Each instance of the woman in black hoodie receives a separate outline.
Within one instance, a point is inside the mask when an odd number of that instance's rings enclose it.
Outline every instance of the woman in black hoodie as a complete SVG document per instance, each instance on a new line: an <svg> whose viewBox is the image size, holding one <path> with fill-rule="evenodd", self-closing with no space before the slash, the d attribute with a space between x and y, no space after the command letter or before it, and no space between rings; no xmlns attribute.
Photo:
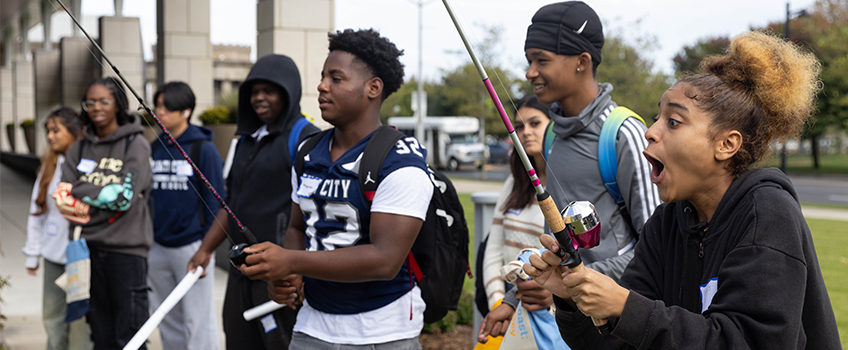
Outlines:
<svg viewBox="0 0 848 350"><path fill-rule="evenodd" d="M558 265L562 260L549 251L533 257L524 270L556 295L557 319L562 337L573 349L841 349L837 327L812 240L790 179L776 169L749 169L766 154L771 140L794 136L813 113L815 96L820 86L818 75L820 66L815 57L778 38L754 31L734 38L727 55L708 58L701 64L701 74L684 77L661 97L657 119L645 136L650 143L643 155L653 164L652 181L657 184L663 202L643 228L635 254L619 283L591 269L576 273ZM608 318L612 329L609 335L601 335L586 315L601 319ZM542 235L542 244L556 252L557 244L552 237Z"/></svg>

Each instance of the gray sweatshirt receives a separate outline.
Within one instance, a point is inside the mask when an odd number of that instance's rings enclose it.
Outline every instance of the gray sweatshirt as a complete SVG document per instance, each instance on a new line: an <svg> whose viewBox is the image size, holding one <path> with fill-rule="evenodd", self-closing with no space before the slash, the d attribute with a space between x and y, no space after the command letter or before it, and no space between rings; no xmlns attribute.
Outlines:
<svg viewBox="0 0 848 350"><path fill-rule="evenodd" d="M152 185L152 173L150 165L150 146L142 134L143 130L137 117L131 116L130 122L120 126L110 134L100 140L92 130L88 130L83 139L73 144L66 153L66 159L62 171L62 181L74 185L70 195L90 205L90 219L83 226L82 234L89 246L108 251L147 257L153 241L153 228L148 201Z"/></svg>
<svg viewBox="0 0 848 350"><path fill-rule="evenodd" d="M613 88L610 83L599 84L599 95L576 116L562 116L563 110L559 103L553 103L549 114L553 122L556 136L547 159L547 189L561 211L570 201L585 200L594 203L601 220L601 242L596 248L580 250L582 259L587 266L618 280L633 255L633 247L636 239L623 219L614 200L604 186L599 169L598 156L598 144L602 126L607 117L617 105L609 95ZM661 203L656 187L650 180L651 167L641 152L648 146L644 135L647 128L637 120L629 118L619 130L617 145L617 182L630 214L633 226L638 232L657 206Z"/></svg>

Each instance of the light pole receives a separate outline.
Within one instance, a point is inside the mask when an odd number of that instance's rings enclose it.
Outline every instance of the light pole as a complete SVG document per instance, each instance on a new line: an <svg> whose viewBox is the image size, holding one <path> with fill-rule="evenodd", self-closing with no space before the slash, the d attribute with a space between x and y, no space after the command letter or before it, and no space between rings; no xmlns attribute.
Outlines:
<svg viewBox="0 0 848 350"><path fill-rule="evenodd" d="M790 41L790 21L794 15L796 17L804 17L808 16L807 11L802 9L793 13L790 9L790 4L788 1L786 4L786 18L784 28L784 38L786 41ZM780 168L784 175L787 171L786 146L789 140L785 140L783 144L781 152L781 161Z"/></svg>
<svg viewBox="0 0 848 350"><path fill-rule="evenodd" d="M424 137L424 123L426 116L426 99L424 93L423 66L423 8L425 4L425 0L419 0L415 1L409 0L418 6L418 15L419 19L418 32L418 49L419 53L418 58L417 97L417 107L414 115L416 123L415 130L415 136L421 143L426 144Z"/></svg>

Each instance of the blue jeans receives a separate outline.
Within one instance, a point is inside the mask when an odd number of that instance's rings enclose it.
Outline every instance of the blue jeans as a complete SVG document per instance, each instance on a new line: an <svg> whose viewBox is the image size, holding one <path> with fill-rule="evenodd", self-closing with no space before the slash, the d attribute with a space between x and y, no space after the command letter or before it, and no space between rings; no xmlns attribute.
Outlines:
<svg viewBox="0 0 848 350"><path fill-rule="evenodd" d="M92 332L95 350L108 349L122 349L139 329L148 318L149 314L147 275L147 263L146 258L139 256L106 251L90 246L91 264L91 297L90 304L91 308L87 316ZM142 345L140 349L146 349L146 345Z"/></svg>
<svg viewBox="0 0 848 350"><path fill-rule="evenodd" d="M76 320L70 323L65 322L67 305L65 292L53 282L65 271L65 265L52 262L44 258L43 265L44 283L42 313L42 318L47 335L47 350L89 350L93 348L90 327L84 318Z"/></svg>

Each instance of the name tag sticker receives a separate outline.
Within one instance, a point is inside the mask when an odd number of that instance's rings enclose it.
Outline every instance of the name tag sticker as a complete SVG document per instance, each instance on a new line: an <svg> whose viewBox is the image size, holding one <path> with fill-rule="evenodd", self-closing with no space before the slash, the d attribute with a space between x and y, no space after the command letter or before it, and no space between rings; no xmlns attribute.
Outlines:
<svg viewBox="0 0 848 350"><path fill-rule="evenodd" d="M322 180L318 178L310 175L305 174L301 176L301 183L298 189L296 194L300 197L304 198L308 198L312 196L317 189L321 181Z"/></svg>
<svg viewBox="0 0 848 350"><path fill-rule="evenodd" d="M260 319L260 321L263 327L266 334L277 328L277 324L274 319L273 314L268 314Z"/></svg>
<svg viewBox="0 0 848 350"><path fill-rule="evenodd" d="M177 166L176 171L176 175L189 177L193 176L193 170L191 166L191 165L186 162L183 163Z"/></svg>
<svg viewBox="0 0 848 350"><path fill-rule="evenodd" d="M81 159L76 169L83 173L89 174L93 172L96 166L97 162L93 160L85 158Z"/></svg>
<svg viewBox="0 0 848 350"><path fill-rule="evenodd" d="M717 292L717 277L714 277L704 284L700 286L702 309L701 313L703 314L710 306L714 296Z"/></svg>

